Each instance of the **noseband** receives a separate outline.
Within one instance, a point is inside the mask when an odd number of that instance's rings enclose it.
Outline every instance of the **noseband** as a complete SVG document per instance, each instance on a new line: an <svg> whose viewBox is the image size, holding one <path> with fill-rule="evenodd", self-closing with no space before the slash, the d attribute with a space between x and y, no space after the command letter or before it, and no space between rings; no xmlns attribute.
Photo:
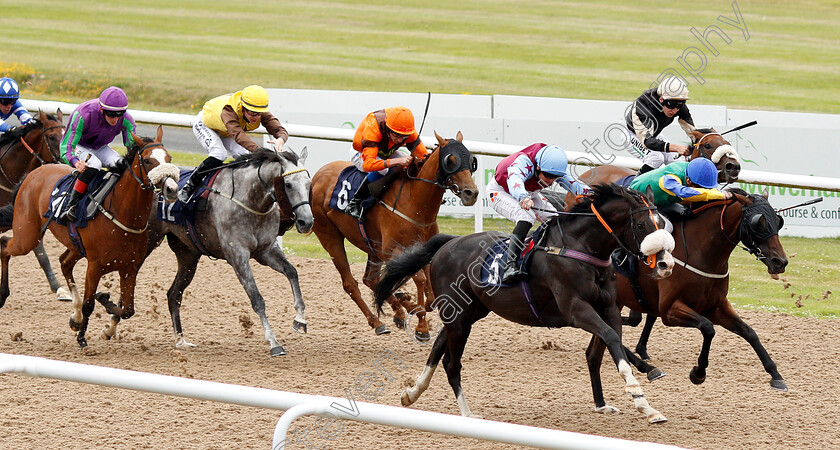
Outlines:
<svg viewBox="0 0 840 450"><path fill-rule="evenodd" d="M601 224L614 238L623 249L629 254L633 255L638 259L645 262L649 267L653 268L656 263L656 259L655 255L648 256L641 253L641 251L633 251L629 249L625 245L618 237L596 209L593 202L590 207L594 214ZM641 250L641 240L637 233L635 225L635 215L641 213L648 212L655 227L658 231L659 227L653 212L657 210L656 206L651 206L643 196L641 199L646 206L634 209L630 208L630 220L624 230L623 235L629 226L633 231L634 240L637 248Z"/></svg>

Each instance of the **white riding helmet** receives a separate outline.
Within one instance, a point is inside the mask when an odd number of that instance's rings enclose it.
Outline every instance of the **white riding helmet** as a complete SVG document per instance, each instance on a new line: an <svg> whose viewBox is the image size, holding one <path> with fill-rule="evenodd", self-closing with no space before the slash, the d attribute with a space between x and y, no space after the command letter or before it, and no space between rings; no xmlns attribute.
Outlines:
<svg viewBox="0 0 840 450"><path fill-rule="evenodd" d="M689 91L684 81L680 77L672 76L663 80L659 85L656 92L665 100L671 99L682 100L689 100Z"/></svg>

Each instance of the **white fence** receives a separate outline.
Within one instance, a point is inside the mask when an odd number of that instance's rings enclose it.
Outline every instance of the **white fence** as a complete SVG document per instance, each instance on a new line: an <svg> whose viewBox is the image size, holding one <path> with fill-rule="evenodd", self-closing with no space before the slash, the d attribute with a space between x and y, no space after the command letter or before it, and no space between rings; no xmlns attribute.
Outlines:
<svg viewBox="0 0 840 450"><path fill-rule="evenodd" d="M280 450L293 441L286 441L286 434L291 423L295 418L305 415L312 415L384 425L539 448L588 450L603 449L633 450L642 449L664 450L679 448L667 445L624 440L451 415L371 403L357 402L351 399L303 394L111 368L18 355L0 354L0 373L18 373L36 377L48 378L219 402L288 411L280 418L275 429L272 450ZM639 415L639 426L646 426L644 417Z"/></svg>

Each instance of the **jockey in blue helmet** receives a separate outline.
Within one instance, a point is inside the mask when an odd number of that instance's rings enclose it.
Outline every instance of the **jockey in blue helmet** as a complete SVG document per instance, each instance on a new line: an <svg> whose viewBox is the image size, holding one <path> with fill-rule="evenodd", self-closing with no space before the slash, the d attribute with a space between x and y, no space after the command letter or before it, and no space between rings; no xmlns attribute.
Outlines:
<svg viewBox="0 0 840 450"><path fill-rule="evenodd" d="M16 115L19 122L23 125L25 125L34 119L31 115L21 103L19 99L19 88L15 80L9 77L4 77L0 79L0 133L5 133L13 130L17 127L8 124L4 121L13 115Z"/></svg>
<svg viewBox="0 0 840 450"><path fill-rule="evenodd" d="M497 165L495 177L488 184L487 188L492 208L499 214L516 223L509 245L503 280L506 284L522 274L516 267L516 258L522 249L525 237L536 219L543 222L553 217L556 210L539 192L557 181L568 191L576 195L583 195L589 192L589 187L567 173L568 160L564 151L558 146L539 143L527 147L505 158Z"/></svg>

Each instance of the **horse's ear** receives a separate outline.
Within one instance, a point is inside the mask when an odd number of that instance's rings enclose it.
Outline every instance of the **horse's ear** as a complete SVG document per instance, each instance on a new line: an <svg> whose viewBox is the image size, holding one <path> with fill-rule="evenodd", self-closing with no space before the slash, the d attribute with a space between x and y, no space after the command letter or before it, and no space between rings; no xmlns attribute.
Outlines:
<svg viewBox="0 0 840 450"><path fill-rule="evenodd" d="M699 141L702 138L703 134L703 133L695 129L691 131L693 144Z"/></svg>
<svg viewBox="0 0 840 450"><path fill-rule="evenodd" d="M769 193L767 189L765 188L761 193L762 196L766 199L770 198L769 197Z"/></svg>
<svg viewBox="0 0 840 450"><path fill-rule="evenodd" d="M654 203L654 193L651 186L648 186L645 191L645 195L650 202L653 203Z"/></svg>
<svg viewBox="0 0 840 450"><path fill-rule="evenodd" d="M159 125L158 127L155 141L159 143L162 142L163 130L162 125Z"/></svg>
<svg viewBox="0 0 840 450"><path fill-rule="evenodd" d="M308 150L306 146L305 145L298 155L299 163L299 165L303 166L308 155Z"/></svg>
<svg viewBox="0 0 840 450"><path fill-rule="evenodd" d="M134 143L138 148L142 147L143 142L144 142L143 138L139 136L133 131L131 133L132 139Z"/></svg>
<svg viewBox="0 0 840 450"><path fill-rule="evenodd" d="M46 115L39 107L39 112L38 110L39 115L39 119L41 123L45 123L47 119Z"/></svg>
<svg viewBox="0 0 840 450"><path fill-rule="evenodd" d="M459 141L463 141L463 137L461 131L459 130L456 135L456 140Z"/></svg>
<svg viewBox="0 0 840 450"><path fill-rule="evenodd" d="M438 140L438 144L441 148L445 146L447 144L447 140L443 138L435 131L434 130L434 134L437 140Z"/></svg>
<svg viewBox="0 0 840 450"><path fill-rule="evenodd" d="M60 108L58 108L57 111L57 120L63 124L63 116L62 112Z"/></svg>

